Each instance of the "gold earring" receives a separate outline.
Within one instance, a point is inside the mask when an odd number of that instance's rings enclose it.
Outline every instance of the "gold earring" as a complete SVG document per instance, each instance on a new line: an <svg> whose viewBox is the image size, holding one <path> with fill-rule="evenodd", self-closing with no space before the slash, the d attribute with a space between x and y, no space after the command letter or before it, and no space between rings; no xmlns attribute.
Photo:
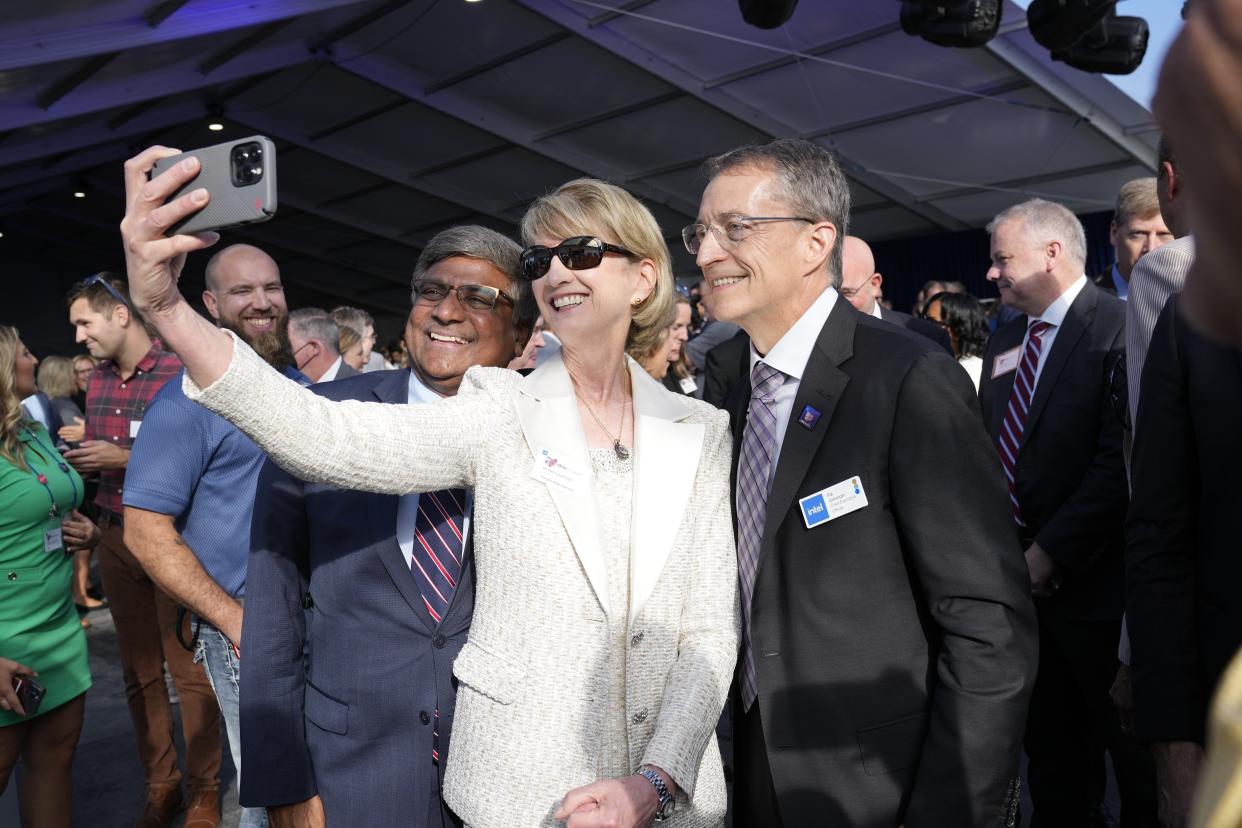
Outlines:
<svg viewBox="0 0 1242 828"><path fill-rule="evenodd" d="M635 298L631 304L633 308L637 308L645 301L641 298Z"/></svg>

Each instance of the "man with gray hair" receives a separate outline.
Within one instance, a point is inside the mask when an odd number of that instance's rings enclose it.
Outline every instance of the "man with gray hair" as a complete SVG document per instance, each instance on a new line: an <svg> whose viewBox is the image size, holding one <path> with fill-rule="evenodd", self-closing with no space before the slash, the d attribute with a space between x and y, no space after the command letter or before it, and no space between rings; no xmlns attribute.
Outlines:
<svg viewBox="0 0 1242 828"><path fill-rule="evenodd" d="M328 382L353 376L358 372L344 362L339 352L339 328L333 317L321 308L304 308L289 313L288 336L296 367L313 383Z"/></svg>
<svg viewBox="0 0 1242 828"><path fill-rule="evenodd" d="M1014 803L1022 723L1034 671L1035 622L1020 551L1007 523L1004 481L979 417L973 383L943 348L857 310L837 294L850 206L848 183L830 152L811 142L785 139L712 158L697 220L682 233L704 276L704 297L715 317L740 324L750 337L746 373L725 402L734 424L737 533L743 624L735 709L734 824L769 828L810 825L992 826Z"/></svg>
<svg viewBox="0 0 1242 828"><path fill-rule="evenodd" d="M249 602L241 647L248 668L242 673L241 722L245 733L240 800L247 806L267 806L273 826L401 826L446 828L461 824L441 800L440 792L454 711L453 661L466 640L474 605L470 492L456 489L395 497L301 482L269 461L260 476L252 526L247 592ZM529 284L518 277L520 248L515 242L481 226L462 226L436 234L424 248L413 271L411 308L403 337L412 362L409 370L371 372L314 387L325 398L401 405L427 402L456 394L464 372L474 365L502 367L522 351L536 312Z"/></svg>
<svg viewBox="0 0 1242 828"><path fill-rule="evenodd" d="M998 452L1009 489L1010 529L1023 545L1039 621L1039 672L1028 715L1025 743L1035 826L1087 826L1099 801L1104 749L1110 753L1120 787L1124 825L1154 825L1155 811L1150 760L1122 730L1107 695L1118 666L1116 655L1122 614L1122 558L1128 493L1122 454L1123 415L1126 398L1124 378L1125 303L1094 286L1085 275L1086 239L1080 220L1062 205L1034 198L1003 211L989 225L992 264L986 277L999 288L1001 301L1021 314L995 332L985 353L980 396L984 419Z"/></svg>

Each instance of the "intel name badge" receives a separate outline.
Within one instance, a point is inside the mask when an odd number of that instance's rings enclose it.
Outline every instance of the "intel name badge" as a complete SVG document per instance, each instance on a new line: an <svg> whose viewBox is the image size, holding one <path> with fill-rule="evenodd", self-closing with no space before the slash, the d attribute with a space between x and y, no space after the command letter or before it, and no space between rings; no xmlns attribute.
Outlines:
<svg viewBox="0 0 1242 828"><path fill-rule="evenodd" d="M868 506L867 498L859 477L853 477L799 500L804 522L808 529Z"/></svg>

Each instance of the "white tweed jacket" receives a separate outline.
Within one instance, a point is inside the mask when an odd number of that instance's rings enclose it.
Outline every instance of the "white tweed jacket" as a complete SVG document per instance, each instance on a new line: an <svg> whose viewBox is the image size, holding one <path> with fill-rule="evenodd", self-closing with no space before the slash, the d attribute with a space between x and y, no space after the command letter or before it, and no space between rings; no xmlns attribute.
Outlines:
<svg viewBox="0 0 1242 828"><path fill-rule="evenodd" d="M186 394L235 423L287 471L309 480L388 494L466 486L474 489L476 604L469 640L453 665L459 688L444 787L446 802L474 828L557 825L552 816L567 791L596 780L596 751L602 737L609 652L604 621L627 608L608 606L607 574L590 482L591 464L569 376L558 354L526 378L503 369L474 368L466 373L458 395L430 405L406 406L327 401L280 375L238 341L226 374L205 391L186 381ZM649 762L668 771L681 789L672 826L722 826L726 791L714 729L730 684L738 646L737 573L729 499L730 439L726 414L702 402L671 394L631 361L635 425L633 506L626 695L631 767ZM578 476L561 474L566 487L533 476L549 455Z"/></svg>

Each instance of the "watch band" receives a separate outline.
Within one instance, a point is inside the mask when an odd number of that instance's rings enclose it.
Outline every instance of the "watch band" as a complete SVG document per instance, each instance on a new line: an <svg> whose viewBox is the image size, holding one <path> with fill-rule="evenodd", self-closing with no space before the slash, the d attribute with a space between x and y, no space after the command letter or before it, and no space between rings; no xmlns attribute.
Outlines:
<svg viewBox="0 0 1242 828"><path fill-rule="evenodd" d="M639 769L638 773L647 780L656 790L658 798L658 807L654 818L654 822L661 822L672 815L675 805L674 799L661 776L652 767L644 766Z"/></svg>

